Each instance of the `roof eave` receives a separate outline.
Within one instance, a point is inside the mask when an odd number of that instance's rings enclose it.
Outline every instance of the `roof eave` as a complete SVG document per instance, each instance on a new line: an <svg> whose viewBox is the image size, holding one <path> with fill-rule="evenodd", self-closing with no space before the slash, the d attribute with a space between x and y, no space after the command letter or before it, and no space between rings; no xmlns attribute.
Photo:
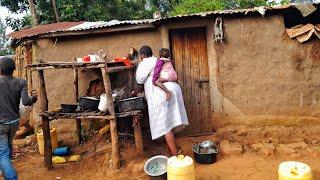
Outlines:
<svg viewBox="0 0 320 180"><path fill-rule="evenodd" d="M58 37L75 36L85 35L98 34L109 33L118 32L122 32L140 30L155 29L155 26L151 23L147 23L149 24L143 24L131 25L115 27L104 28L98 29L93 29L81 31L65 31L50 33L39 35L38 38L54 38Z"/></svg>

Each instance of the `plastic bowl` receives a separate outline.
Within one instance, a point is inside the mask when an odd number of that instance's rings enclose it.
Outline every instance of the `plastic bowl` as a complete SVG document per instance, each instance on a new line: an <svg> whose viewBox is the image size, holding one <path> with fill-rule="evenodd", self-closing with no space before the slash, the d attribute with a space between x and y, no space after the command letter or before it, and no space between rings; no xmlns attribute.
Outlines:
<svg viewBox="0 0 320 180"><path fill-rule="evenodd" d="M162 176L163 175L167 172L166 167L167 169L167 162L168 158L166 156L158 155L147 160L144 166L144 169L145 173L152 177Z"/></svg>

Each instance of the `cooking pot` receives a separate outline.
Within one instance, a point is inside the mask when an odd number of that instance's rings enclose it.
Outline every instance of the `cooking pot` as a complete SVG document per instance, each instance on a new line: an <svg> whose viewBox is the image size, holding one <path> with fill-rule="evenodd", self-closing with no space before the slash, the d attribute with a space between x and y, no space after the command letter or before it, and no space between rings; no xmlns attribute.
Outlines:
<svg viewBox="0 0 320 180"><path fill-rule="evenodd" d="M211 164L215 162L216 162L217 156L217 155L219 152L217 147L213 144L212 148L209 149L205 152L200 152L200 144L195 144L192 149L194 154L195 161L200 164Z"/></svg>
<svg viewBox="0 0 320 180"><path fill-rule="evenodd" d="M80 105L81 109L86 110L98 110L98 108L100 100L96 98L92 97L80 97L79 100L79 107Z"/></svg>
<svg viewBox="0 0 320 180"><path fill-rule="evenodd" d="M126 112L131 111L140 110L144 109L145 106L144 101L144 97L133 97L131 98L123 99L116 102L119 112Z"/></svg>
<svg viewBox="0 0 320 180"><path fill-rule="evenodd" d="M62 112L65 113L74 113L78 107L78 104L61 104Z"/></svg>

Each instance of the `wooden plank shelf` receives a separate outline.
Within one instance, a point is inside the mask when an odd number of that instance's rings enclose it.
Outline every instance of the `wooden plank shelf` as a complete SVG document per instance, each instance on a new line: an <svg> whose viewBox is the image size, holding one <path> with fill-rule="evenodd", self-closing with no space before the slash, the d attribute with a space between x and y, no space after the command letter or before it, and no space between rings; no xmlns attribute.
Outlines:
<svg viewBox="0 0 320 180"><path fill-rule="evenodd" d="M45 112L40 114L40 116L42 116L47 117L47 118L49 121L57 119L96 119L109 120L113 120L116 118L113 116L104 114L104 113L94 111L90 112L69 113L55 112L45 111L47 112ZM136 116L141 114L141 111L139 110L136 111L124 112L116 114L116 117L121 118L132 116Z"/></svg>
<svg viewBox="0 0 320 180"><path fill-rule="evenodd" d="M30 69L32 71L36 71L52 69L94 69L105 68L107 63L107 67L108 67L107 73L113 73L131 69L136 66L132 65L133 66L126 66L122 64L124 63L114 62L107 62L109 63L102 62L90 62L86 63L66 62L47 62L45 63L39 63L27 65L26 68ZM113 66L117 64L121 64L122 65Z"/></svg>

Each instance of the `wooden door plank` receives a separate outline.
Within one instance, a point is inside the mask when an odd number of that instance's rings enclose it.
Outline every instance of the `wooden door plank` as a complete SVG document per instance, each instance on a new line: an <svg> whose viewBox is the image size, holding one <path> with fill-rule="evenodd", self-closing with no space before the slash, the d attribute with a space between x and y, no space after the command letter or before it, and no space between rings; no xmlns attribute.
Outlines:
<svg viewBox="0 0 320 180"><path fill-rule="evenodd" d="M172 30L170 33L170 39L172 55L179 80L178 81L181 86L183 92L185 104L190 124L180 135L184 136L186 135L190 136L202 134L207 134L212 131L210 102L209 85L207 84L203 84L201 89L196 81L198 79L204 79L208 78L209 71L207 53L206 30L205 28L193 28L191 29L182 29Z"/></svg>

